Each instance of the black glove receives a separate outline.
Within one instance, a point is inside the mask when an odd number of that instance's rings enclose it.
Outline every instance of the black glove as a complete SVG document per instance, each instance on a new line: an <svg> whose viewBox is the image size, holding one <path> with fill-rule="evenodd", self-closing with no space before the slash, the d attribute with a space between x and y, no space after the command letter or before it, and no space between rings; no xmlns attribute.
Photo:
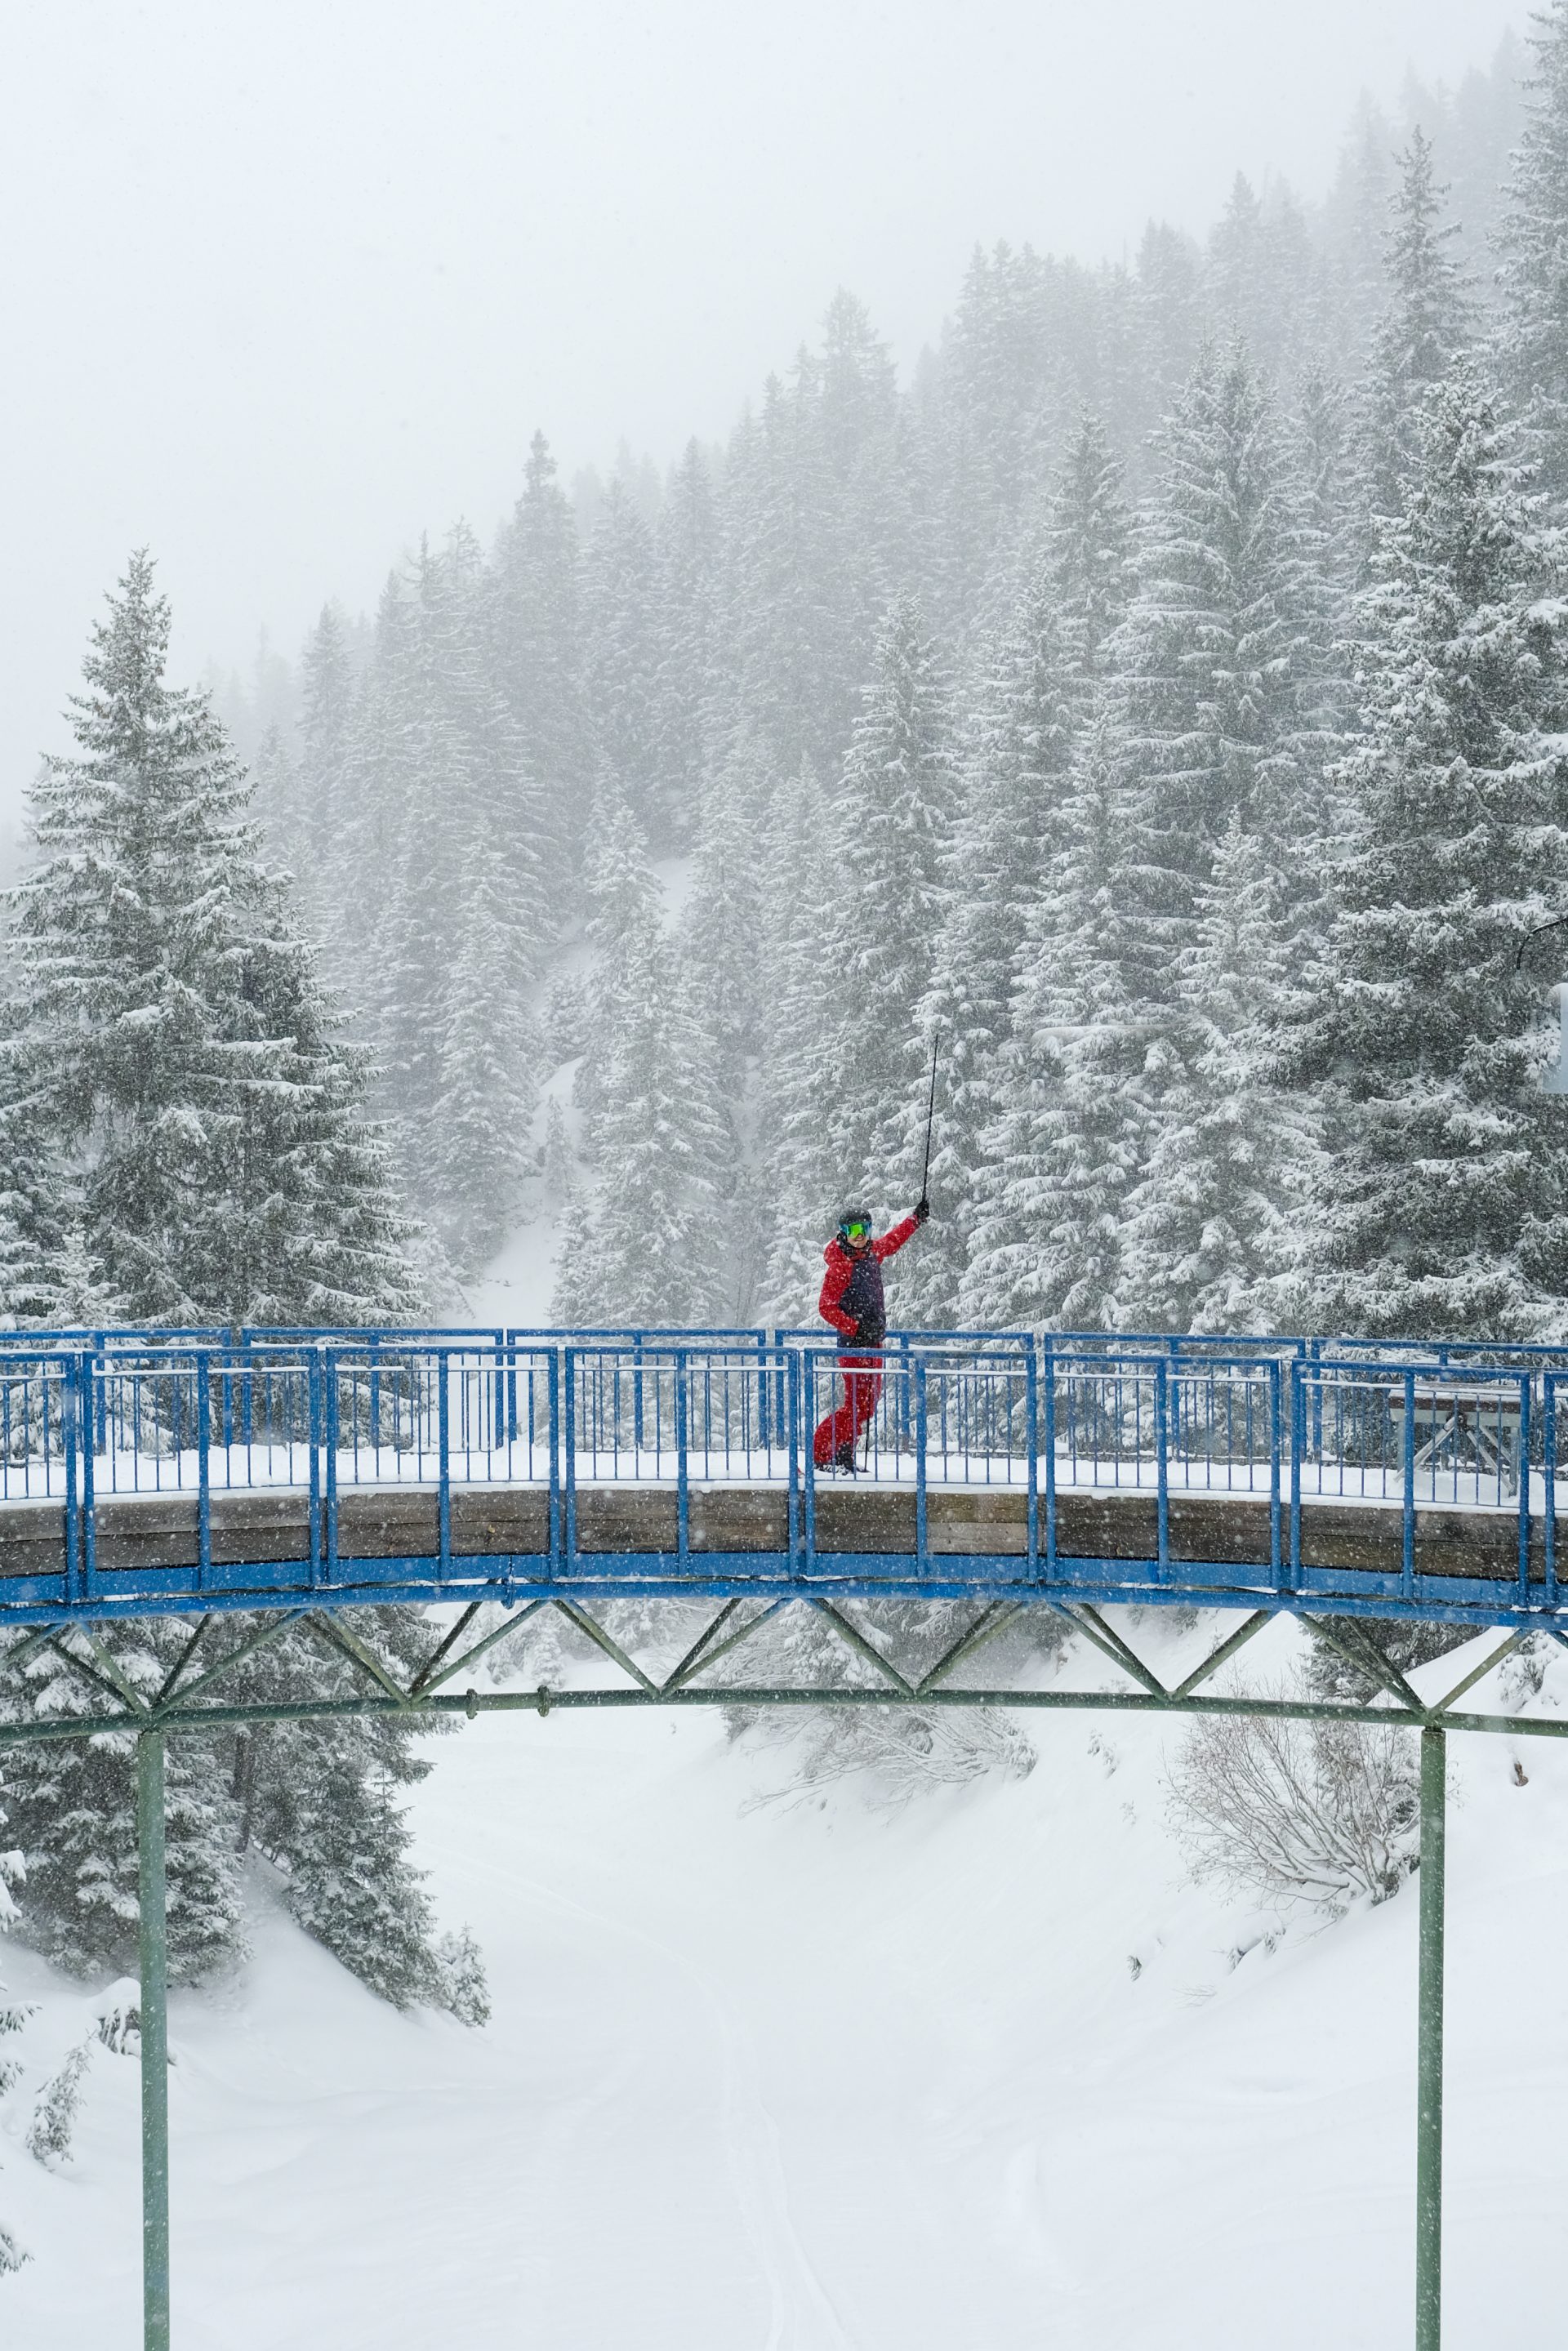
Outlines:
<svg viewBox="0 0 1568 2351"><path fill-rule="evenodd" d="M931 1211L929 1199L924 1194L916 1204L913 1213L917 1225L923 1225L929 1217Z"/></svg>

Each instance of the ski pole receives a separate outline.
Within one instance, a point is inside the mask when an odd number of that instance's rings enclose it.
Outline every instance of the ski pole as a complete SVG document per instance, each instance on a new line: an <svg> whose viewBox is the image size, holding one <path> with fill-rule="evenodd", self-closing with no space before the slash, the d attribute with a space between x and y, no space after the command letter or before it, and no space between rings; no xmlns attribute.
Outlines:
<svg viewBox="0 0 1568 2351"><path fill-rule="evenodd" d="M935 1097L940 1031L934 1033L932 1063L928 1101L928 1110L922 1182L919 1197L926 1197L933 1134Z"/></svg>

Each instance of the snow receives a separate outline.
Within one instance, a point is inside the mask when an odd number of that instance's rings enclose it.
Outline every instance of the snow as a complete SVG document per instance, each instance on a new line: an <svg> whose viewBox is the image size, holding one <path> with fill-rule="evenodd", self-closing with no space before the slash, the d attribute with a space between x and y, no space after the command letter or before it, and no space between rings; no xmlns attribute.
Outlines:
<svg viewBox="0 0 1568 2351"><path fill-rule="evenodd" d="M1410 2335L1416 1921L1415 1890L1322 1930L1262 1916L1188 1886L1164 1819L1159 1760L1179 1727L1090 1715L1024 1718L1040 1760L1029 1780L944 1792L887 1817L845 1789L821 1803L747 1805L786 1769L780 1753L727 1747L716 1714L483 1718L446 1742L413 1803L442 1916L472 1923L487 1953L495 2015L482 2033L380 2004L287 1922L262 1871L250 1881L255 1956L233 1981L172 2003L175 2334L182 2351L261 2351L287 2342L388 2351L546 2343L563 2351L635 2342L644 2351L1095 2351L1380 2350ZM1543 2249L1560 2233L1559 2131L1568 2056L1538 2016L1568 1924L1568 1754L1545 1740L1456 1738L1449 1857L1448 2333L1449 2351L1552 2337L1559 2291ZM42 2010L18 2042L27 2077L0 2110L0 2215L35 2258L0 2285L7 2351L130 2351L138 2340L137 2067L95 2044L72 2163L47 2173L20 2147L32 2095L91 2022L104 1987L68 1984L8 1944L0 1973ZM1145 1618L1134 1635L1158 1667L1203 1638ZM1281 1625L1254 1646L1276 1669L1295 1635Z"/></svg>

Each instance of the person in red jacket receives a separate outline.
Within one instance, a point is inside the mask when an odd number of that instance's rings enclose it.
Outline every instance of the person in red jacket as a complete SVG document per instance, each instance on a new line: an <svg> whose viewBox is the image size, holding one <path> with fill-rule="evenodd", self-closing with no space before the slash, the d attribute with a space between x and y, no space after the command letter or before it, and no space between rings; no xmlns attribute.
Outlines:
<svg viewBox="0 0 1568 2351"><path fill-rule="evenodd" d="M886 1309L882 1268L884 1261L903 1248L930 1215L929 1201L924 1195L913 1211L880 1238L873 1238L871 1217L864 1211L846 1212L824 1251L826 1270L818 1311L847 1343L837 1357L844 1384L844 1402L823 1418L813 1434L813 1458L819 1469L832 1466L853 1473L855 1447L874 1414L883 1385L881 1345L886 1332Z"/></svg>

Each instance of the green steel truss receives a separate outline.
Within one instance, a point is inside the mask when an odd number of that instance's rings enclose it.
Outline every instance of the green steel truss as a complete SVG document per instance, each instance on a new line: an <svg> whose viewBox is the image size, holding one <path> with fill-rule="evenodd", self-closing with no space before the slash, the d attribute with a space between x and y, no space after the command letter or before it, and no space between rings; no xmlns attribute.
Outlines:
<svg viewBox="0 0 1568 2351"><path fill-rule="evenodd" d="M939 1656L923 1667L901 1656L867 1606L854 1612L819 1594L766 1601L728 1600L716 1608L672 1668L652 1671L579 1599L556 1596L499 1614L493 1604L472 1604L401 1679L342 1615L306 1610L275 1615L234 1643L232 1617L199 1617L162 1687L150 1699L134 1687L89 1626L48 1625L26 1629L0 1654L0 1690L28 1660L48 1653L96 1702L94 1712L0 1722L0 1747L127 1732L138 1737L141 1920L144 2351L171 2351L163 1777L166 1738L215 1727L335 1717L429 1718L591 1708L915 1706L1259 1716L1406 1727L1421 1739L1415 2351L1440 2351L1444 1876L1447 1734L1451 1730L1549 1738L1568 1736L1568 1719L1461 1710L1459 1702L1529 1636L1511 1630L1437 1700L1424 1701L1359 1619L1312 1618L1319 1633L1380 1688L1368 1703L1219 1692L1212 1685L1273 1617L1266 1609L1249 1615L1175 1685L1166 1684L1102 1610L1084 1603L1006 1598L977 1608ZM1038 1689L985 1686L956 1678L1007 1625L1046 1607L1089 1646L1111 1677L1101 1687ZM614 1677L595 1687L453 1689L527 1619L552 1606L601 1652ZM789 1604L811 1608L837 1642L845 1679L792 1683L713 1677L718 1665L741 1670L747 1644ZM245 1667L289 1626L303 1628L326 1659L351 1667L359 1686L353 1695L259 1700L244 1695ZM1550 1625L1536 1628L1568 1646Z"/></svg>

